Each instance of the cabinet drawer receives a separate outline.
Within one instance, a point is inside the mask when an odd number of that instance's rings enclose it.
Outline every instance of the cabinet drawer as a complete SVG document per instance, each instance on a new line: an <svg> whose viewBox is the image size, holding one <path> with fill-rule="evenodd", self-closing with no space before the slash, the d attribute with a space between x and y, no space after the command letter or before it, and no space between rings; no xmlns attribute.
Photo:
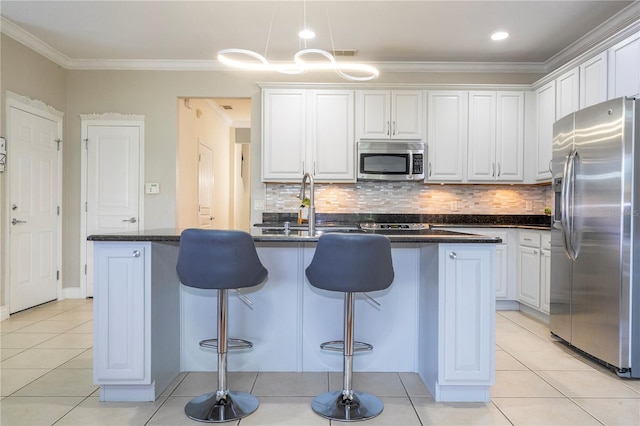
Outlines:
<svg viewBox="0 0 640 426"><path fill-rule="evenodd" d="M519 245L523 246L539 248L541 243L540 234L535 232L520 231L518 236L519 240Z"/></svg>

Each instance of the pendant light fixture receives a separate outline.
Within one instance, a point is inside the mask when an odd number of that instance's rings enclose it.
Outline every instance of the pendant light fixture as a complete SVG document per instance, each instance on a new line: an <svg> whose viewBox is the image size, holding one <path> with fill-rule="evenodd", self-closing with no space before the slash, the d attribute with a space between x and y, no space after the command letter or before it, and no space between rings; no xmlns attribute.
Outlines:
<svg viewBox="0 0 640 426"><path fill-rule="evenodd" d="M275 9L275 3L265 49L265 56L248 49L231 48L219 50L216 59L225 64L240 69L254 71L274 71L286 74L300 74L310 71L334 71L342 78L353 81L368 81L379 77L379 72L375 67L365 64L349 62L338 62L333 55L326 50L307 48L306 41L315 38L315 33L306 26L306 1L303 1L303 21L304 27L298 36L304 41L304 49L298 51L294 56L293 62L284 62L270 63L266 58ZM333 38L330 23L329 30L333 52ZM315 61L308 61L304 58L316 57ZM327 9L327 22L329 18Z"/></svg>

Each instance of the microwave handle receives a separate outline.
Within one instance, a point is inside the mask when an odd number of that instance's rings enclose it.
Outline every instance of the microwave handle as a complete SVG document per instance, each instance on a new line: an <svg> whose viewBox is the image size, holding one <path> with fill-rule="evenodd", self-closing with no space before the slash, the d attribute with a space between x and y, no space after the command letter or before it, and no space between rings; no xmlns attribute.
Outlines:
<svg viewBox="0 0 640 426"><path fill-rule="evenodd" d="M414 167L413 158L413 152L409 152L409 179L413 179L413 171Z"/></svg>

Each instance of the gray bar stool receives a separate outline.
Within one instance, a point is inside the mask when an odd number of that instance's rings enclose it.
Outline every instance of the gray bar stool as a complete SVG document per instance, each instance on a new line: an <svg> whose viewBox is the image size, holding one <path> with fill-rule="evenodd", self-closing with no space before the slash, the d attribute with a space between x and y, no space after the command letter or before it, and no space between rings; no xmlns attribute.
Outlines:
<svg viewBox="0 0 640 426"><path fill-rule="evenodd" d="M354 343L358 343L363 350L372 350L371 345L354 342L354 293L376 291L388 288L394 279L390 241L386 236L374 234L352 234L330 233L320 237L311 263L306 270L306 275L312 286L321 289L345 293L344 306L343 381L343 389L322 394L316 397L312 403L312 409L320 416L334 420L347 421L365 420L379 415L383 410L383 403L379 398L368 393L356 391L352 389ZM320 347L334 349L337 342L327 342Z"/></svg>
<svg viewBox="0 0 640 426"><path fill-rule="evenodd" d="M227 334L227 316L228 290L255 286L264 281L268 273L259 260L252 237L247 232L239 231L192 229L186 229L181 233L177 269L177 273L183 285L203 289L216 289L218 297L217 326L217 339L210 339L200 342L200 347L217 347L218 359L218 391L199 396L191 400L185 407L185 413L191 419L204 422L226 422L244 417L254 412L260 404L255 396L245 392L230 391L227 387L227 349L252 347L251 342L239 339L228 339Z"/></svg>

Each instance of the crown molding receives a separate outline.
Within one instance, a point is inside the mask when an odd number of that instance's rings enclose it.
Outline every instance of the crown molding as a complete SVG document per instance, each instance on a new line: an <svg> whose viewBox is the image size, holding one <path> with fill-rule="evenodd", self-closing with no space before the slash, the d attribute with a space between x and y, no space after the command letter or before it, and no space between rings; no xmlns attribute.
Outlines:
<svg viewBox="0 0 640 426"><path fill-rule="evenodd" d="M638 31L637 25L632 25L640 19L640 2L634 2L588 33L549 59L545 63L548 72L556 69L575 58L588 52L592 54L594 50L603 50L625 38L633 32Z"/></svg>
<svg viewBox="0 0 640 426"><path fill-rule="evenodd" d="M3 16L0 16L0 31L6 35L24 45L57 64L65 68L69 69L72 60L61 52L52 47Z"/></svg>
<svg viewBox="0 0 640 426"><path fill-rule="evenodd" d="M505 62L424 62L373 62L368 64L378 68L382 72L396 72L400 73L405 72L414 72L418 73L423 72L467 72L480 73L485 72L496 73L548 73L546 63L527 63Z"/></svg>

